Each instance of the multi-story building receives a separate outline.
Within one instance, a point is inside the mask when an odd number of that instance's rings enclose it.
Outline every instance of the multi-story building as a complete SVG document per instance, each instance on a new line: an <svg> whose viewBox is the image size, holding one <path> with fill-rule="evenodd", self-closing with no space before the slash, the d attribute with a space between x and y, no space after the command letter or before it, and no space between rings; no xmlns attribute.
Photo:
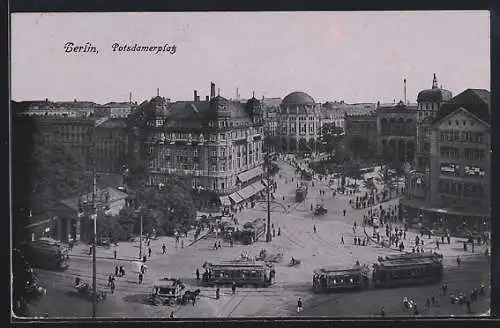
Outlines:
<svg viewBox="0 0 500 328"><path fill-rule="evenodd" d="M133 110L138 104L130 101L128 102L111 102L101 105L96 106L95 111L96 116L100 117L119 118L126 118Z"/></svg>
<svg viewBox="0 0 500 328"><path fill-rule="evenodd" d="M421 216L408 216L432 224L443 224L451 228L459 226L480 230L489 223L490 215L491 174L490 117L490 95L488 91L481 89L468 89L449 100L442 103L431 125L430 150L430 164L425 174L418 172L412 172L407 198L403 202L409 212L415 213L420 212Z"/></svg>
<svg viewBox="0 0 500 328"><path fill-rule="evenodd" d="M96 161L95 163L97 172L104 173L122 173L123 166L126 164L127 154L127 133L125 120L121 119L108 119L97 123L95 130L95 157Z"/></svg>
<svg viewBox="0 0 500 328"><path fill-rule="evenodd" d="M28 115L34 120L37 131L46 145L55 144L61 144L66 146L76 157L82 161L86 170L91 170L94 166L92 163L92 156L95 156L95 166L97 172L110 173L119 173L126 159L127 144L126 123L122 120L110 120L107 118L102 118L98 119L92 115L86 115L81 113L77 116L62 116L58 114L50 115L36 115L29 111L21 114ZM95 139L95 152L92 148L92 143Z"/></svg>
<svg viewBox="0 0 500 328"><path fill-rule="evenodd" d="M280 106L280 111L278 121L278 130L281 137L281 149L287 152L294 152L298 150L307 150L312 151L316 142L320 138L321 128L321 116L320 105L316 103L311 96L303 92L292 92L283 99Z"/></svg>
<svg viewBox="0 0 500 328"><path fill-rule="evenodd" d="M406 104L401 101L397 104L383 105L377 104L376 114L377 118L378 153L382 155L384 159L401 163L407 162L411 163L413 161L416 141L416 129L417 109L417 105Z"/></svg>
<svg viewBox="0 0 500 328"><path fill-rule="evenodd" d="M430 166L430 133L431 125L443 102L450 100L453 94L449 91L438 87L436 75L435 73L434 75L431 89L420 91L417 97L417 136L416 140L415 169L419 172L424 172Z"/></svg>
<svg viewBox="0 0 500 328"><path fill-rule="evenodd" d="M280 138L278 128L278 120L281 102L281 98L266 98L262 97L261 104L262 104L264 125L265 135L265 140L270 146L269 150L272 152L278 151Z"/></svg>
<svg viewBox="0 0 500 328"><path fill-rule="evenodd" d="M332 102L327 102L321 105L321 125L329 123L334 123L336 127L340 127L346 130L345 121L345 115L356 116L361 116L366 115L372 113L376 109L376 105L373 103L359 103L349 104L342 101L336 101Z"/></svg>
<svg viewBox="0 0 500 328"><path fill-rule="evenodd" d="M345 144L355 152L359 152L359 150L354 150L352 149L357 143L363 145L369 150L376 150L371 154L367 155L376 155L378 134L377 127L377 117L374 111L367 114L346 114L345 119L345 133L346 137ZM362 142L357 141L362 139Z"/></svg>
<svg viewBox="0 0 500 328"><path fill-rule="evenodd" d="M211 83L210 97L201 102L195 90L194 101L173 102L168 108L168 114L157 130L151 128L147 138L149 177L151 184L164 183L172 173L190 177L199 207L203 208L235 205L247 200L263 190L265 186L261 183L263 158L262 154L264 131L262 109L260 101L253 97L244 104L238 101L231 101L219 95L215 96L215 84Z"/></svg>

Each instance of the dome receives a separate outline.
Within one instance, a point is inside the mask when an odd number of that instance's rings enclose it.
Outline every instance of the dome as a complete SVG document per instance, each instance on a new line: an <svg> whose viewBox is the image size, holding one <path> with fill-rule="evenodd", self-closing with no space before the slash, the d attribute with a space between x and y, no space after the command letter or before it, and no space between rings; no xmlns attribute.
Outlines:
<svg viewBox="0 0 500 328"><path fill-rule="evenodd" d="M253 97L248 100L247 102L247 106L260 106L260 101L253 96Z"/></svg>
<svg viewBox="0 0 500 328"><path fill-rule="evenodd" d="M444 89L436 88L432 88L434 89L429 89L421 91L418 95L417 98L417 102L441 102L446 101L452 98L452 93L449 91Z"/></svg>
<svg viewBox="0 0 500 328"><path fill-rule="evenodd" d="M292 105L314 105L315 103L314 99L309 95L307 93L301 92L292 92L284 98L281 104L285 106Z"/></svg>

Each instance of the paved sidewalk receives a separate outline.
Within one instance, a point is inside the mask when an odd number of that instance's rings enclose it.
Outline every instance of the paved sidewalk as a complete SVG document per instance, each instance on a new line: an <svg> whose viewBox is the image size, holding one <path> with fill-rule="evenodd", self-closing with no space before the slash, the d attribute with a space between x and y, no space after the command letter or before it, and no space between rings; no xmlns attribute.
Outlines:
<svg viewBox="0 0 500 328"><path fill-rule="evenodd" d="M132 242L126 241L119 242L116 246L112 245L108 247L97 246L96 258L114 260L114 251L117 250L117 255L116 260L125 261L130 261L134 262L140 260L139 255L139 251L140 243L138 237L137 240ZM181 248L181 244L182 242L185 248L191 246L207 236L208 230L202 232L196 241L194 238L195 230L188 231L188 237L183 237L176 248L175 245L175 237L160 237L155 240L151 240L150 246L152 250L152 257L162 253L162 246L164 243L167 247L167 253L173 253L180 252ZM86 243L80 242L79 244L75 245L69 254L74 257L93 257L89 252L91 246ZM143 240L142 251L142 255L148 255L148 247L144 238Z"/></svg>

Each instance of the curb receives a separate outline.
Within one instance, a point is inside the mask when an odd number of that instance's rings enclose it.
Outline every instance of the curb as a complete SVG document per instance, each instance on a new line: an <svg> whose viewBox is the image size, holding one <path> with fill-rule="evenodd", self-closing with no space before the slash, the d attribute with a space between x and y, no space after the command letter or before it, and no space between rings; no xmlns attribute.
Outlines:
<svg viewBox="0 0 500 328"><path fill-rule="evenodd" d="M193 245L199 241L206 238L208 236L208 232L207 231L204 235L198 238L187 245L187 247L189 247Z"/></svg>
<svg viewBox="0 0 500 328"><path fill-rule="evenodd" d="M96 254L96 259L100 259L118 261L124 261L135 262L139 260L140 259L133 259L129 258L127 259L123 258L119 258L117 257L116 259L113 257L97 256ZM70 260L71 258L71 257L82 258L90 258L93 256L91 255L87 255L77 254L73 254L75 255L70 255Z"/></svg>

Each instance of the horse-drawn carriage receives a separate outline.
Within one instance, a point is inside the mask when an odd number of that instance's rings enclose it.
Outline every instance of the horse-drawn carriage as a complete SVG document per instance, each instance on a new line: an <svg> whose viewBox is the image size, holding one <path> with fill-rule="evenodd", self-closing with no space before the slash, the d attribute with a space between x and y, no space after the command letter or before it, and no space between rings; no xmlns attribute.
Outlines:
<svg viewBox="0 0 500 328"><path fill-rule="evenodd" d="M149 302L154 305L172 305L181 301L182 297L181 291L185 288L184 284L178 279L172 278L159 278L153 285L153 289Z"/></svg>
<svg viewBox="0 0 500 328"><path fill-rule="evenodd" d="M95 295L92 287L88 282L81 280L78 276L75 280L75 284L74 287L77 293L77 294L89 299L89 300L93 300L95 296L97 301L98 302L100 302L106 299L107 295L105 291L101 290L96 291Z"/></svg>

